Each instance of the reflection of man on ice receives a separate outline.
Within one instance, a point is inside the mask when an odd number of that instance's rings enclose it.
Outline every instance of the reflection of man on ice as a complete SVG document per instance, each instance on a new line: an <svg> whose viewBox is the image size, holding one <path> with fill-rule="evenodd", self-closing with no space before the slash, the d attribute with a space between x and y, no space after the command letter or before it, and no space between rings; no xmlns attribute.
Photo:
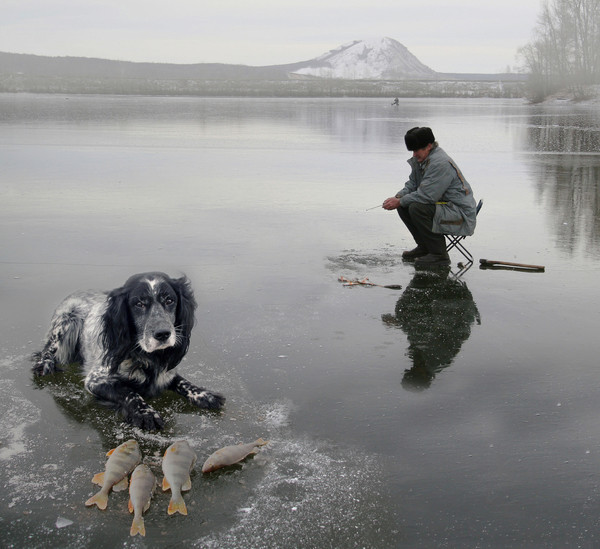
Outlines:
<svg viewBox="0 0 600 549"><path fill-rule="evenodd" d="M405 371L402 382L403 388L421 390L429 387L436 374L451 364L470 335L471 327L474 322L480 323L480 316L472 295L464 282L447 276L434 275L429 272L417 271L396 304L395 314L382 314L382 321L389 326L398 326L407 336L409 345L407 355L412 360L413 366Z"/></svg>

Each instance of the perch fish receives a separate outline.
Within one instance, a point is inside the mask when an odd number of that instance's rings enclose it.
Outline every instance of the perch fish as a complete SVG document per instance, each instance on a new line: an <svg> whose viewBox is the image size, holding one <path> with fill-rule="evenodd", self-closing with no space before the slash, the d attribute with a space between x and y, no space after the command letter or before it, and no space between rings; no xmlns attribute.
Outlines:
<svg viewBox="0 0 600 549"><path fill-rule="evenodd" d="M202 468L202 472L205 473L211 472L223 467L235 464L242 460L250 454L254 454L258 452L257 447L265 445L269 442L260 438L255 441L250 443L227 446L220 449L211 454L205 462Z"/></svg>
<svg viewBox="0 0 600 549"><path fill-rule="evenodd" d="M105 466L105 471L97 474L93 477L92 482L101 486L101 490L85 502L86 506L96 505L100 509L106 509L108 501L108 494L112 488L115 491L125 490L128 485L127 475L140 463L142 458L140 449L136 440L131 439L106 453L109 458Z"/></svg>
<svg viewBox="0 0 600 549"><path fill-rule="evenodd" d="M155 489L156 479L153 473L148 466L144 464L139 464L132 473L129 489L130 498L128 504L129 513L135 513L130 530L130 535L134 536L138 533L143 536L146 534L143 514L149 508L151 499Z"/></svg>
<svg viewBox="0 0 600 549"><path fill-rule="evenodd" d="M197 458L196 454L189 445L187 441L183 440L176 442L169 446L165 452L162 463L162 467L164 474L162 486L163 491L171 489L171 497L168 508L168 514L171 515L177 512L187 516L187 509L181 491L186 491L191 489L191 482L190 473L194 466Z"/></svg>

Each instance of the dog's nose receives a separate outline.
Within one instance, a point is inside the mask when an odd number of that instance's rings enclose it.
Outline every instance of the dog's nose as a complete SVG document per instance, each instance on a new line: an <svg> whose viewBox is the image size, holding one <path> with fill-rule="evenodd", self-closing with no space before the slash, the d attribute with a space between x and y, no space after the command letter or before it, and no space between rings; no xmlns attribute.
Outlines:
<svg viewBox="0 0 600 549"><path fill-rule="evenodd" d="M162 331L157 331L154 333L154 337L157 341L164 342L171 336L171 332L168 330L160 330Z"/></svg>

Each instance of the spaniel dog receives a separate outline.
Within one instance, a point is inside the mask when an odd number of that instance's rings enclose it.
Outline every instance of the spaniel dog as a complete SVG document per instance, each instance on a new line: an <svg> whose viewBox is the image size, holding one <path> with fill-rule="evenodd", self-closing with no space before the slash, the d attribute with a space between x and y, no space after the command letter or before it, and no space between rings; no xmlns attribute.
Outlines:
<svg viewBox="0 0 600 549"><path fill-rule="evenodd" d="M86 389L101 401L118 410L128 422L143 429L156 430L165 426L162 418L143 398L156 396L166 389L176 392L198 407L208 409L220 409L225 401L225 397L194 385L176 373L175 369L188 350L196 305L191 285L186 277L174 279L159 271L132 275L124 285L109 292L88 291L75 293L67 297L56 309L42 351L33 355L35 375L45 375L60 371L60 366L76 362L82 363Z"/></svg>

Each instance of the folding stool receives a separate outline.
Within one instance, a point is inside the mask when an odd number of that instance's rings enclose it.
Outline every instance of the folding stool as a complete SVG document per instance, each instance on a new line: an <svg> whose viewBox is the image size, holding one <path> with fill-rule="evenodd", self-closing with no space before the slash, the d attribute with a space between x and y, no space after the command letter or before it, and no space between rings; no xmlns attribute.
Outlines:
<svg viewBox="0 0 600 549"><path fill-rule="evenodd" d="M467 237L465 236L454 235L448 234L444 234L447 240L446 252L448 252L454 248L455 248L465 257L469 264L473 263L473 256L465 246L462 241ZM483 200L480 200L477 205L476 210L476 216L478 215L483 203Z"/></svg>

